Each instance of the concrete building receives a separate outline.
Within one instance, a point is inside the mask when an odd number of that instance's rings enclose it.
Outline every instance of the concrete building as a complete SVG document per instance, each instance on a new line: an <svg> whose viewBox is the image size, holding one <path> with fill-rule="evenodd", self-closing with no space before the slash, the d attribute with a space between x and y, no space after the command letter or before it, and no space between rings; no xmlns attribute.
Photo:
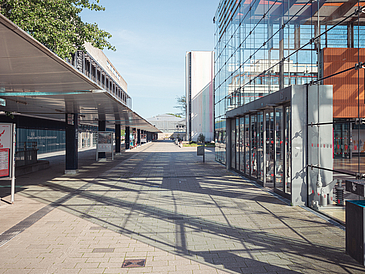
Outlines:
<svg viewBox="0 0 365 274"><path fill-rule="evenodd" d="M216 160L254 180L290 200L293 205L305 205L317 210L325 211L337 202L336 189L337 180L352 180L363 177L365 170L363 162L365 128L362 122L365 115L364 94L365 22L364 18L357 15L365 10L357 5L357 1L311 1L253 2L230 0L221 0L213 20L215 24L215 124Z"/></svg>
<svg viewBox="0 0 365 274"><path fill-rule="evenodd" d="M162 140L163 139L167 139L174 138L172 139L180 138L184 140L185 140L186 130L186 122L185 118L176 117L175 115L169 114L160 114L162 115L157 115L147 119L150 123L161 131L161 133L158 133L158 139Z"/></svg>
<svg viewBox="0 0 365 274"><path fill-rule="evenodd" d="M185 86L186 104L187 108L186 112L187 136L187 140L192 141L197 141L198 135L203 134L207 143L214 140L214 93L213 88L214 66L214 52L210 51L192 51L187 53L185 59Z"/></svg>

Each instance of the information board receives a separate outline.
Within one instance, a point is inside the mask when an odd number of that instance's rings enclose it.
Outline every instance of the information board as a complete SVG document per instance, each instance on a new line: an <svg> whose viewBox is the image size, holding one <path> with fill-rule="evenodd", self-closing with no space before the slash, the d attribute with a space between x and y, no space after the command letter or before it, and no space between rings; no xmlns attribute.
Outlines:
<svg viewBox="0 0 365 274"><path fill-rule="evenodd" d="M11 180L11 203L14 203L15 199L15 148L16 132L16 128L15 124L9 123L1 123L0 126L0 178L4 178L4 180Z"/></svg>

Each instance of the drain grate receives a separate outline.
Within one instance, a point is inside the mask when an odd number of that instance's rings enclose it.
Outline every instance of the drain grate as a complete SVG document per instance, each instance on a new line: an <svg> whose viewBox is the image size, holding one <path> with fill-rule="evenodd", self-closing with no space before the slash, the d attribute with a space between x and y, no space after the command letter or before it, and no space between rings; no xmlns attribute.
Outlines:
<svg viewBox="0 0 365 274"><path fill-rule="evenodd" d="M94 248L92 252L93 253L113 253L115 249L113 248Z"/></svg>
<svg viewBox="0 0 365 274"><path fill-rule="evenodd" d="M136 259L132 260L125 260L122 265L122 268L130 268L141 267L145 267L146 259Z"/></svg>

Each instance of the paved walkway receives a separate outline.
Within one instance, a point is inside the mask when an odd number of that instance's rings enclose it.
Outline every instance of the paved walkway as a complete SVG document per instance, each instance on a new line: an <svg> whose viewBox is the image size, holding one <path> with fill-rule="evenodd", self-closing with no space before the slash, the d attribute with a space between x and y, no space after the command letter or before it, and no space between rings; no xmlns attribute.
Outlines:
<svg viewBox="0 0 365 274"><path fill-rule="evenodd" d="M228 171L214 160L213 150L207 152L207 163L202 163L202 157L196 156L196 148L180 148L170 142L158 142L145 145L117 157L117 161L94 163L94 151L84 152L80 157L81 167L78 175L62 175L63 165L55 156L51 169L17 178L18 191L15 205L1 204L0 213L0 273L209 273L365 273L365 268L346 255L344 248L345 232L308 211L299 207L291 207L264 190ZM131 268L121 268L125 259L146 259L145 267Z"/></svg>

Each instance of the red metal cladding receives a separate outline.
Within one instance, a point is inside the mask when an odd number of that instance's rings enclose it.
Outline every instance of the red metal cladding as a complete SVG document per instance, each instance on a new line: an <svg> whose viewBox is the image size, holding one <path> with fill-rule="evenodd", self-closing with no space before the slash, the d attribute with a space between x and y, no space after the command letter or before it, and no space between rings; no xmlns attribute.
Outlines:
<svg viewBox="0 0 365 274"><path fill-rule="evenodd" d="M337 75L333 75L350 68L355 68L355 64L361 61L365 60L365 49L347 48L325 48L323 51L323 75L324 77L332 76L323 81L325 85L333 85L333 118L353 118L358 117L358 102L360 99L360 117L365 117L364 92L364 71L352 69L346 72L340 73Z"/></svg>

